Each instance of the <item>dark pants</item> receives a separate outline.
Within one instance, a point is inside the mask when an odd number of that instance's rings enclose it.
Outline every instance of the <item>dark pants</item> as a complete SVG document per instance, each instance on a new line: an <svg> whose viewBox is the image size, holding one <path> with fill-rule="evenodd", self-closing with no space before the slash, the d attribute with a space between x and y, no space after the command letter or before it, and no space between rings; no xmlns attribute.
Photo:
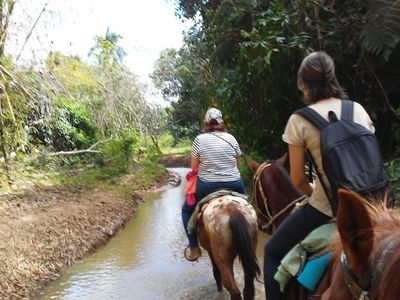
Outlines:
<svg viewBox="0 0 400 300"><path fill-rule="evenodd" d="M224 182L210 182L199 179L198 178L196 186L196 200L197 202L209 194L215 191L223 189L231 190L240 193L245 194L245 191L243 182L240 178L240 180ZM189 242L189 246L192 248L198 246L198 242L196 234L188 234L187 227L188 223L195 208L195 205L191 206L187 206L186 200L182 208L182 219L185 231L188 237Z"/></svg>
<svg viewBox="0 0 400 300"><path fill-rule="evenodd" d="M280 292L279 284L274 278L274 276L282 259L288 251L307 236L314 229L330 221L332 218L319 211L308 204L306 204L288 216L284 221L277 229L267 242L264 249L264 279L266 298L269 300L276 300L283 299L283 293Z"/></svg>

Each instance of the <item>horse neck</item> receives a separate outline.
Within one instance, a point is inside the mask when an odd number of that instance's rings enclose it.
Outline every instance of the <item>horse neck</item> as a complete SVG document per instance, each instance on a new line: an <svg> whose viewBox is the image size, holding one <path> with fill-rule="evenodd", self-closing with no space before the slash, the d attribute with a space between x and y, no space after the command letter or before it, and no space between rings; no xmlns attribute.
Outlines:
<svg viewBox="0 0 400 300"><path fill-rule="evenodd" d="M371 294L375 295L377 299L385 299L392 300L399 299L398 292L400 289L400 220L400 211L397 209L378 209L376 213L373 217L374 221L374 225L373 229L374 235L374 246L371 252L370 259L371 268L373 271L373 275L377 277L375 281L372 282L372 287Z"/></svg>
<svg viewBox="0 0 400 300"><path fill-rule="evenodd" d="M276 185L278 190L279 196L281 200L280 202L282 206L285 206L289 204L293 201L299 198L302 194L294 185L286 169L277 163L275 162L274 164L276 171L274 175Z"/></svg>
<svg viewBox="0 0 400 300"><path fill-rule="evenodd" d="M289 176L286 170L276 162L271 165L270 170L264 170L263 178L261 184L264 191L268 200L270 209L273 216L277 215L279 213L283 210L287 208L292 203L302 195L295 187L291 181ZM289 214L292 209L292 208L286 210L282 215L283 216L277 218L277 225L281 223L285 217Z"/></svg>
<svg viewBox="0 0 400 300"><path fill-rule="evenodd" d="M371 280L369 292L371 296L370 299L377 299L398 300L398 290L400 290L400 212L391 208L390 210L377 213L374 217L374 226L373 231L374 239L373 248L370 253L369 262L369 268L371 272ZM332 268L333 274L329 277L335 277L335 273L342 275L343 270L340 266L340 257L343 251L343 247L341 239L338 234L330 248L334 253L332 261L335 266ZM334 284L332 290L349 290L347 286L343 286L345 281L340 281L332 284ZM352 297L340 297L343 299L352 299ZM351 295L349 291L348 296Z"/></svg>

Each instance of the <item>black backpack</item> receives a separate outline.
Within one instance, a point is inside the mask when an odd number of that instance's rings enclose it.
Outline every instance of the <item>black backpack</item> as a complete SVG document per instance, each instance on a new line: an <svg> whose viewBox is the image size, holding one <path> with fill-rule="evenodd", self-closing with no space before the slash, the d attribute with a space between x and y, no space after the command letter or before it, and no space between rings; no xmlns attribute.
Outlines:
<svg viewBox="0 0 400 300"><path fill-rule="evenodd" d="M297 110L295 113L303 117L320 130L320 141L323 169L328 179L331 189L330 193L317 167L314 162L309 150L307 151L312 161L325 192L330 202L333 213L335 216L338 204L337 193L338 188L344 187L356 192L364 196L374 199L378 193L382 193L385 188L389 187L389 180L383 162L376 137L373 133L363 126L357 123L353 122L353 116L354 102L347 100L342 100L342 110L341 119L339 120L333 111L329 111L329 122L314 110L308 107Z"/></svg>

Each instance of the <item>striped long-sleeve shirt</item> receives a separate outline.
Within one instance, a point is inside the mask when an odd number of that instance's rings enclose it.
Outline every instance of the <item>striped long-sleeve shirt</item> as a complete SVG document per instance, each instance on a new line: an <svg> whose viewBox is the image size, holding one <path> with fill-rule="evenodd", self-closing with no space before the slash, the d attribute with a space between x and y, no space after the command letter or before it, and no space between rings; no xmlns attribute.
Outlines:
<svg viewBox="0 0 400 300"><path fill-rule="evenodd" d="M198 135L193 142L191 156L199 158L199 162L198 177L206 181L215 182L235 181L241 178L237 167L236 158L242 155L241 150L237 141L233 135L225 132L213 132L211 133L206 133Z"/></svg>

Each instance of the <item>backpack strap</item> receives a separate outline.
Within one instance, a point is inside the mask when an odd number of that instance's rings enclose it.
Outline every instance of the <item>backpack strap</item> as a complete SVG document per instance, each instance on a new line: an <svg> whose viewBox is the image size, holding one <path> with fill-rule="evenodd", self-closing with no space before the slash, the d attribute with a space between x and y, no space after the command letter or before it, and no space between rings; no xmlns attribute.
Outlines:
<svg viewBox="0 0 400 300"><path fill-rule="evenodd" d="M320 130L322 129L330 123L325 119L318 113L314 110L308 107L305 107L295 111L295 114L297 114L303 117L316 127L316 128ZM314 159L309 149L306 150L308 158L311 162L314 167L318 177L320 181L324 191L328 199L330 200L332 196L324 180L324 179L318 169ZM311 175L312 169L311 167L309 170L309 180L311 179Z"/></svg>
<svg viewBox="0 0 400 300"><path fill-rule="evenodd" d="M326 120L318 113L314 110L308 107L305 107L295 111L295 114L297 114L301 116L307 120L312 124L318 129L320 130L329 124L330 123Z"/></svg>
<svg viewBox="0 0 400 300"><path fill-rule="evenodd" d="M314 165L315 169L316 172L321 184L326 195L330 203L332 200L333 196L328 187L322 176L322 175L318 169L314 159L309 149L306 150L306 151L309 161L311 161L312 165ZM309 173L309 177L311 176Z"/></svg>
<svg viewBox="0 0 400 300"><path fill-rule="evenodd" d="M354 103L353 101L347 100L341 100L342 104L341 109L342 109L341 114L341 120L346 121L353 121Z"/></svg>

